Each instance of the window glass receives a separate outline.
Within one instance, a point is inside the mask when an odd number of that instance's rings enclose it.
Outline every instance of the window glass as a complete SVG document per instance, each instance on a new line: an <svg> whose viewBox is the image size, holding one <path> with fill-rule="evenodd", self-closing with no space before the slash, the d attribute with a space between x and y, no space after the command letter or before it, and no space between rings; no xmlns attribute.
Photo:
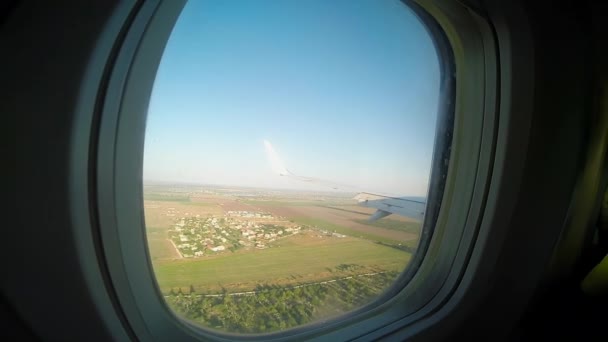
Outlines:
<svg viewBox="0 0 608 342"><path fill-rule="evenodd" d="M234 333L269 333L335 317L370 303L391 286L416 252L426 204L439 98L439 61L430 36L413 12L399 1L352 0L336 1L217 1L189 1L176 23L158 69L147 117L144 163L144 208L149 251L158 285L168 306L179 316L205 328Z"/></svg>

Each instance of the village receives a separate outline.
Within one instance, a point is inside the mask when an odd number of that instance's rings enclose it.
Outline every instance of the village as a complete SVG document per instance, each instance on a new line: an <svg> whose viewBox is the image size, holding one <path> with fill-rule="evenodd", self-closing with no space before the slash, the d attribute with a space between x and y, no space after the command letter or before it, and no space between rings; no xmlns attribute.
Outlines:
<svg viewBox="0 0 608 342"><path fill-rule="evenodd" d="M226 252L233 252L244 247L250 249L254 248L261 249L269 248L271 243L278 239L296 234L302 231L303 227L286 220L266 213L247 211L226 211L223 217L209 216L204 218L197 215L193 217L181 217L169 230L169 238L183 258L201 257Z"/></svg>

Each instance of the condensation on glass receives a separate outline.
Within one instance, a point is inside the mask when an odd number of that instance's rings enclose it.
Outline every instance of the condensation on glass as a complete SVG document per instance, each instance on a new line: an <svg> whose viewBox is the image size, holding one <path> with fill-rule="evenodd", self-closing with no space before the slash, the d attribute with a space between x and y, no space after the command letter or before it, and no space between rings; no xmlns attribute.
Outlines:
<svg viewBox="0 0 608 342"><path fill-rule="evenodd" d="M204 328L233 333L254 334L274 332L338 316L370 303L387 290L406 268L417 247L426 204L439 100L439 60L428 32L412 11L399 1L368 1L192 1L186 5L170 36L157 73L147 118L144 160L144 206L149 253L160 291L173 313Z"/></svg>

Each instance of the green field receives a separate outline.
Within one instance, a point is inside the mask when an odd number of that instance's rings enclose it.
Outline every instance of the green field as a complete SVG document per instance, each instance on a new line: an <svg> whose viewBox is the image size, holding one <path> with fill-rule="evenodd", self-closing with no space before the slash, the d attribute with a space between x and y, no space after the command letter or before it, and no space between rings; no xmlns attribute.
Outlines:
<svg viewBox="0 0 608 342"><path fill-rule="evenodd" d="M234 196L204 195L189 197L188 191L150 191L146 192L146 229L148 246L157 281L167 303L178 315L203 326L231 332L254 333L277 331L341 314L370 302L383 292L406 267L415 251L421 223L383 219L372 223L366 220L370 210L356 208L351 200L306 198L288 198L284 200L242 199ZM170 228L178 222L190 222L193 218L224 217L226 210L246 210L270 213L289 226L300 226L297 234L276 238L263 243L269 248L259 249L248 245L235 250L228 244L229 250L217 254L207 250L202 257L184 257L178 252L180 240L170 239ZM207 233L202 232L195 239L202 240ZM335 235L330 232L346 235Z"/></svg>
<svg viewBox="0 0 608 342"><path fill-rule="evenodd" d="M356 264L367 270L402 271L411 257L409 253L393 248L380 245L370 241L348 238L324 238L332 239L331 243L315 244L297 244L287 241L282 242L279 246L267 249L192 260L184 259L155 263L155 272L162 292L167 293L173 288L189 289L191 284L199 292L218 292L225 288L230 292L249 290L260 284L294 284L312 282L334 278L339 275L332 273L336 267L346 264Z"/></svg>
<svg viewBox="0 0 608 342"><path fill-rule="evenodd" d="M379 242L390 245L409 244L415 243L415 241L401 241L384 237L377 235L372 232L363 232L339 225L330 222L322 219L317 218L303 217L298 218L293 218L295 222L306 225L350 236L365 239L374 242ZM365 224L368 223L364 220Z"/></svg>
<svg viewBox="0 0 608 342"><path fill-rule="evenodd" d="M255 206L271 206L278 207L301 206L329 206L327 207L349 204L353 204L349 201L345 200L340 201L338 200L327 201L321 200L306 200L308 201L300 200L241 200L241 202L247 204Z"/></svg>
<svg viewBox="0 0 608 342"><path fill-rule="evenodd" d="M154 262L161 259L169 259L178 258L179 255L168 239L167 232L166 228L154 227L146 227L147 235L147 241L151 259Z"/></svg>
<svg viewBox="0 0 608 342"><path fill-rule="evenodd" d="M419 222L407 222L388 219L385 218L371 222L368 220L355 219L354 222L374 227L406 232L410 233L419 234L421 230L422 224Z"/></svg>
<svg viewBox="0 0 608 342"><path fill-rule="evenodd" d="M197 206L208 207L215 206L218 204L214 203L199 201L193 201L189 199L189 201L184 201L184 205L193 206Z"/></svg>
<svg viewBox="0 0 608 342"><path fill-rule="evenodd" d="M190 202L190 200L189 196L182 194L169 194L149 193L145 193L144 195L144 199L150 201L165 201L186 202Z"/></svg>

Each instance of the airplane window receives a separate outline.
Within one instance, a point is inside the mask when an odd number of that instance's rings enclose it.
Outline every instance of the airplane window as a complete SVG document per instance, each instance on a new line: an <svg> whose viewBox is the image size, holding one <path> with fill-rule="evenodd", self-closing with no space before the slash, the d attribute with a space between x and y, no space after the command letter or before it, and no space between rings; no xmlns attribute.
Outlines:
<svg viewBox="0 0 608 342"><path fill-rule="evenodd" d="M233 333L254 334L274 332L333 318L367 305L389 289L408 266L418 247L429 187L440 96L440 66L432 39L416 14L400 1L314 1L189 1L172 31L156 76L147 118L144 159L144 209L149 252L160 292L175 314L204 328Z"/></svg>

